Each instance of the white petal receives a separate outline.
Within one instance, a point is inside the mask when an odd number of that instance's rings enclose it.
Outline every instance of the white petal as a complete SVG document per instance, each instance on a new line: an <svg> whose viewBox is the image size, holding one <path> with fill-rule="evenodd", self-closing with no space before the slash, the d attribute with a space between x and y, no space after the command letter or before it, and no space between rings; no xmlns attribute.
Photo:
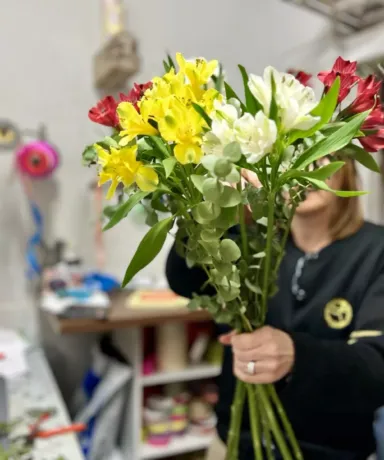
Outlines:
<svg viewBox="0 0 384 460"><path fill-rule="evenodd" d="M248 86L251 92L263 107L265 113L269 113L270 106L272 97L272 91L270 85L264 81L261 77L251 74L249 76Z"/></svg>

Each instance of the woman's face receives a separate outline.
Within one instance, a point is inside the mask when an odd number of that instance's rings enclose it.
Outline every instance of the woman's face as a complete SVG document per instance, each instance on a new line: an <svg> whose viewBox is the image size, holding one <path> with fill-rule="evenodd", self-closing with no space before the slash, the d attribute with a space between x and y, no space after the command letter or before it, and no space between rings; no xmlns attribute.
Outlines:
<svg viewBox="0 0 384 460"><path fill-rule="evenodd" d="M326 209L333 206L336 202L337 198L333 193L322 190L308 191L307 198L297 207L296 213L303 216L324 211ZM326 181L329 186L333 189L339 190L342 186L342 182L343 172L339 171ZM320 161L316 166L323 166L330 163L329 159L325 158Z"/></svg>

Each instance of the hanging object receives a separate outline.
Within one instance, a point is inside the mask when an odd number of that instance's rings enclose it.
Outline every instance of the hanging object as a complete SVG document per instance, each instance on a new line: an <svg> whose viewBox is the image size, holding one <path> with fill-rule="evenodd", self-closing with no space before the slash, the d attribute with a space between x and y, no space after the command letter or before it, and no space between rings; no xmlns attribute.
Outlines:
<svg viewBox="0 0 384 460"><path fill-rule="evenodd" d="M346 37L359 32L365 31L383 22L384 22L384 0L282 0L316 12L331 19L334 27L334 31L337 36Z"/></svg>
<svg viewBox="0 0 384 460"><path fill-rule="evenodd" d="M49 143L40 140L38 141L33 141L21 146L16 152L16 157L17 167L20 172L32 178L38 179L46 177L52 174L59 164L59 155L56 149L52 147Z"/></svg>
<svg viewBox="0 0 384 460"><path fill-rule="evenodd" d="M94 61L94 78L96 88L103 91L112 91L124 88L126 84L127 79L139 70L139 60L136 50L136 43L134 39L125 28L125 24L122 0L103 0L104 30L104 35L106 43L96 55Z"/></svg>
<svg viewBox="0 0 384 460"><path fill-rule="evenodd" d="M20 133L16 126L12 122L8 120L0 120L0 149L5 150L14 149L20 141Z"/></svg>

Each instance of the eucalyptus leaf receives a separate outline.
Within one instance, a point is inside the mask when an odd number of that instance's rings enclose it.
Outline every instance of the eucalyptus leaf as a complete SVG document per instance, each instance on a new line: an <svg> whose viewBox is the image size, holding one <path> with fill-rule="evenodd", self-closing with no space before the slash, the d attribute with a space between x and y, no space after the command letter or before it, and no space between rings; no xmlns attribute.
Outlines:
<svg viewBox="0 0 384 460"><path fill-rule="evenodd" d="M203 193L203 185L206 179L206 177L205 176L197 175L194 174L190 176L191 179L193 184L200 193Z"/></svg>
<svg viewBox="0 0 384 460"><path fill-rule="evenodd" d="M224 157L228 158L230 161L235 163L240 160L242 156L242 152L240 146L238 142L231 142L224 147L223 153Z"/></svg>
<svg viewBox="0 0 384 460"><path fill-rule="evenodd" d="M220 254L224 262L234 262L238 260L241 256L241 252L239 247L238 246L233 240L227 239L223 239L220 244Z"/></svg>
<svg viewBox="0 0 384 460"><path fill-rule="evenodd" d="M224 189L221 195L218 203L221 207L226 208L230 208L234 206L236 206L241 203L241 196L238 190L232 187L228 186L224 186Z"/></svg>
<svg viewBox="0 0 384 460"><path fill-rule="evenodd" d="M227 302L231 301L235 299L239 296L240 292L239 288L219 286L218 289L219 294L223 301Z"/></svg>
<svg viewBox="0 0 384 460"><path fill-rule="evenodd" d="M192 212L193 216L197 222L201 224L205 224L219 217L221 210L219 206L213 203L205 201L199 204L193 208Z"/></svg>
<svg viewBox="0 0 384 460"><path fill-rule="evenodd" d="M233 184L240 182L241 178L241 176L238 170L235 166L233 166L231 172L225 177L225 181L226 181Z"/></svg>
<svg viewBox="0 0 384 460"><path fill-rule="evenodd" d="M151 192L138 191L134 195L130 196L128 200L117 207L116 211L114 213L107 224L103 227L103 232L112 228L128 215L130 211L146 197Z"/></svg>
<svg viewBox="0 0 384 460"><path fill-rule="evenodd" d="M303 169L319 159L327 155L338 151L350 143L357 131L368 115L371 111L366 111L351 117L349 121L343 126L326 138L318 142L303 153L295 162L293 166L294 169Z"/></svg>
<svg viewBox="0 0 384 460"><path fill-rule="evenodd" d="M376 173L381 173L380 168L372 154L371 154L362 148L354 144L350 144L345 148L343 150L343 154L350 157L354 158L358 162L367 168Z"/></svg>
<svg viewBox="0 0 384 460"><path fill-rule="evenodd" d="M210 172L213 172L217 161L220 158L215 155L207 155L203 157L201 161L202 165Z"/></svg>
<svg viewBox="0 0 384 460"><path fill-rule="evenodd" d="M223 232L221 230L217 229L210 229L206 228L202 230L200 235L202 240L207 242L216 240L220 238L223 234Z"/></svg>
<svg viewBox="0 0 384 460"><path fill-rule="evenodd" d="M243 81L246 103L247 111L254 115L259 111L262 110L262 106L258 100L255 97L250 90L248 84L249 78L246 69L241 65L238 66L238 67L241 73Z"/></svg>
<svg viewBox="0 0 384 460"><path fill-rule="evenodd" d="M221 211L220 216L210 223L210 224L218 229L223 229L225 230L237 224L237 216L238 208L236 205L235 207L229 208L222 208Z"/></svg>
<svg viewBox="0 0 384 460"><path fill-rule="evenodd" d="M228 262L226 262L214 261L214 266L220 275L225 276L229 276L232 272L232 264Z"/></svg>
<svg viewBox="0 0 384 460"><path fill-rule="evenodd" d="M162 161L164 167L165 173L167 178L171 175L174 169L177 162L176 158L174 157L169 157Z"/></svg>
<svg viewBox="0 0 384 460"><path fill-rule="evenodd" d="M262 291L260 287L254 284L247 278L245 278L245 285L246 285L248 289L257 294L262 294Z"/></svg>
<svg viewBox="0 0 384 460"><path fill-rule="evenodd" d="M225 178L227 176L231 173L233 167L231 163L228 159L223 157L219 157L216 161L214 166L213 171L215 175L221 178Z"/></svg>
<svg viewBox="0 0 384 460"><path fill-rule="evenodd" d="M326 182L310 177L305 177L301 178L303 179L314 185L319 189L331 192L337 196L342 197L351 197L364 195L368 192L362 191L342 191L334 190L327 185Z"/></svg>
<svg viewBox="0 0 384 460"><path fill-rule="evenodd" d="M222 183L220 182L215 178L206 178L203 184L203 193L206 199L215 203L220 204L219 202L222 195L224 191L224 187Z"/></svg>
<svg viewBox="0 0 384 460"><path fill-rule="evenodd" d="M132 280L134 276L154 260L162 248L165 242L168 233L172 228L174 220L174 216L172 216L160 221L151 228L146 234L141 241L126 271L122 285L123 288Z"/></svg>

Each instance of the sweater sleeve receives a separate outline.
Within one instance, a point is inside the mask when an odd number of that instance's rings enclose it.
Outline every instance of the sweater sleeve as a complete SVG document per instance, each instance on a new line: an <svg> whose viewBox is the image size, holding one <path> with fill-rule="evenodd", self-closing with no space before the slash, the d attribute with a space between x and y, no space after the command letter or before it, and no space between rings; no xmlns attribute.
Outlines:
<svg viewBox="0 0 384 460"><path fill-rule="evenodd" d="M359 310L355 319L355 331L351 334L349 342L320 340L303 333L292 333L296 353L295 364L289 383L285 385L280 397L295 401L306 401L307 408L320 413L325 406L334 412L370 414L384 404L384 269L367 291Z"/></svg>
<svg viewBox="0 0 384 460"><path fill-rule="evenodd" d="M168 256L166 264L166 276L170 287L176 294L190 299L194 293L199 294L214 295L214 289L210 286L208 286L202 291L203 286L207 280L207 277L204 271L198 267L188 268L185 259L178 254L174 246L173 246Z"/></svg>

